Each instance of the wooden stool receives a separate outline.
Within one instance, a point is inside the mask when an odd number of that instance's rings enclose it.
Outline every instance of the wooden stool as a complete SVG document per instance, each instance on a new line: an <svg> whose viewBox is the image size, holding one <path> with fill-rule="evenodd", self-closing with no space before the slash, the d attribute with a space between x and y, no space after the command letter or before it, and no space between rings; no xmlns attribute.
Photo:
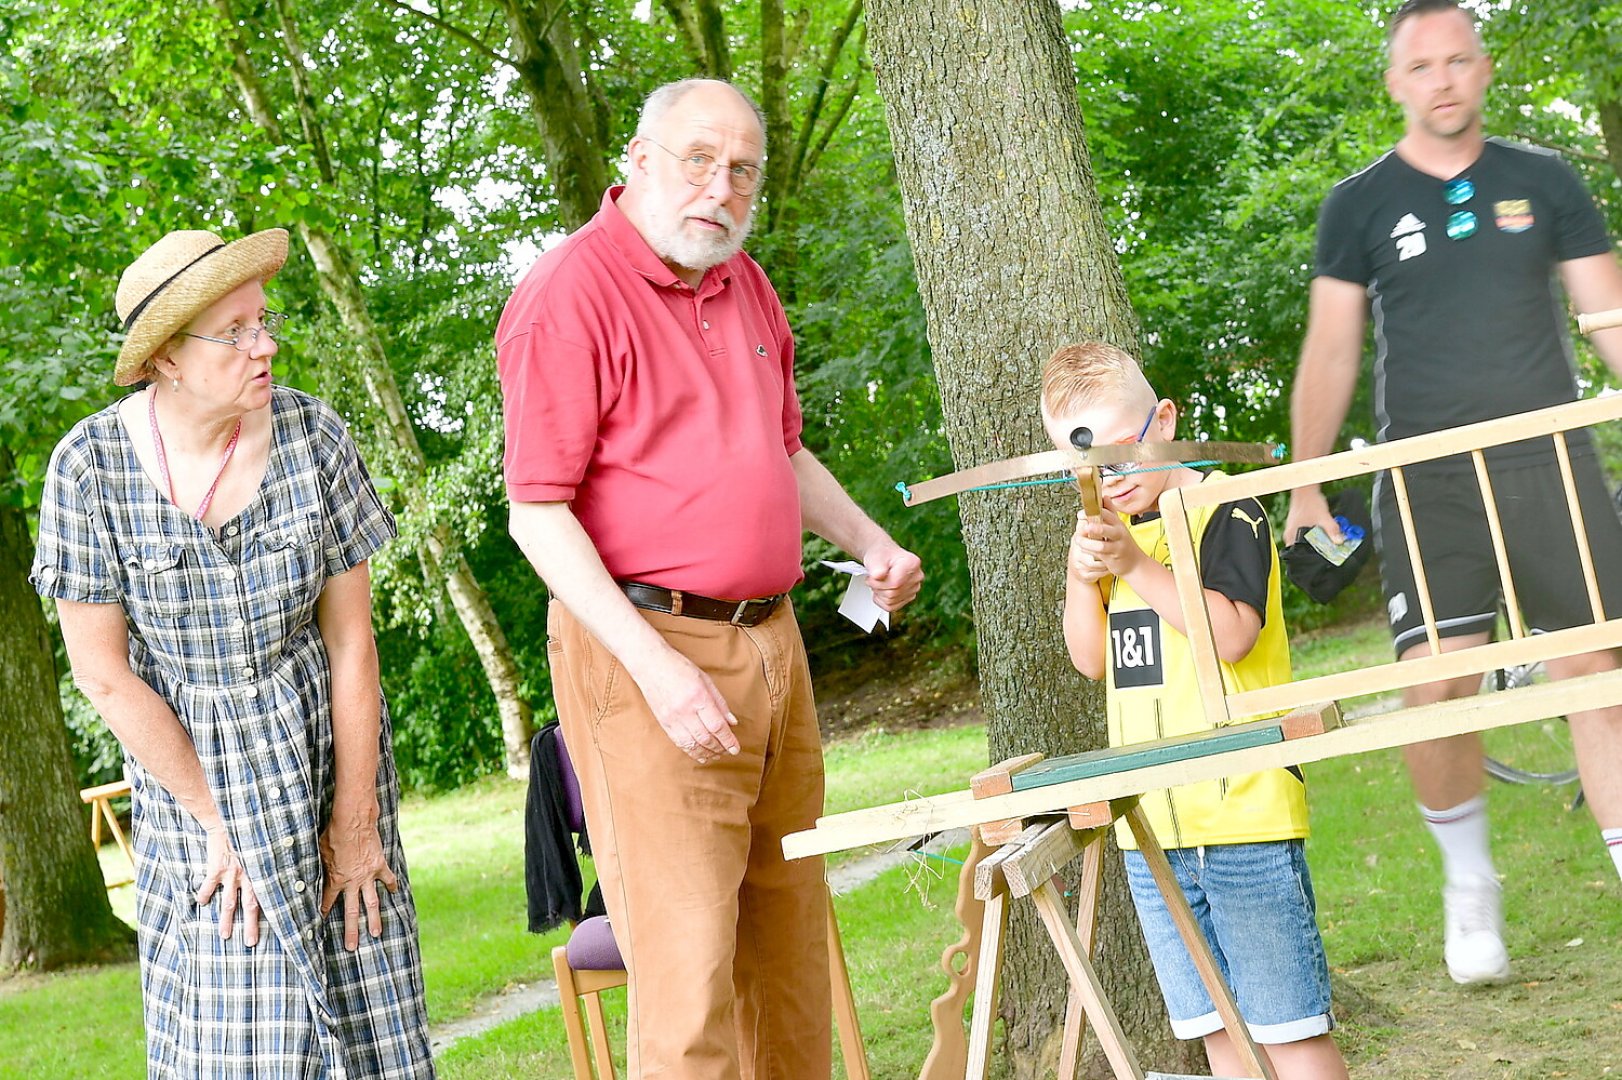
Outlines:
<svg viewBox="0 0 1622 1080"><path fill-rule="evenodd" d="M81 801L92 806L91 835L93 846L99 850L102 840L102 823L105 819L117 844L130 862L131 876L107 884L109 889L129 884L134 881L134 862L133 849L125 835L110 804L112 798L129 795L131 791L131 784L127 779L81 790Z"/></svg>

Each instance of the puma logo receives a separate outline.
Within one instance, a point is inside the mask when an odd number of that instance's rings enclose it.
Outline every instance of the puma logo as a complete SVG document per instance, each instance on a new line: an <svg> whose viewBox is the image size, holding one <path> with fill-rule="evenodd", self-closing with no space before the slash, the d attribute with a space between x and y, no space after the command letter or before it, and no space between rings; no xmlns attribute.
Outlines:
<svg viewBox="0 0 1622 1080"><path fill-rule="evenodd" d="M1231 513L1233 517L1246 523L1251 527L1253 534L1253 538L1259 538L1259 529L1265 519L1251 518L1244 510L1236 506L1232 508Z"/></svg>

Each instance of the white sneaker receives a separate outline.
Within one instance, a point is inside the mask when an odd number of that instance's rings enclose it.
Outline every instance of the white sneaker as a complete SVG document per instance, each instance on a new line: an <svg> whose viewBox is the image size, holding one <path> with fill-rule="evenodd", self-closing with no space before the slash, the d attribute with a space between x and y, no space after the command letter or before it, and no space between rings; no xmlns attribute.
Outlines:
<svg viewBox="0 0 1622 1080"><path fill-rule="evenodd" d="M1502 983L1509 978L1509 960L1503 940L1501 889L1497 881L1489 877L1475 875L1444 888L1445 960L1451 978L1460 985Z"/></svg>

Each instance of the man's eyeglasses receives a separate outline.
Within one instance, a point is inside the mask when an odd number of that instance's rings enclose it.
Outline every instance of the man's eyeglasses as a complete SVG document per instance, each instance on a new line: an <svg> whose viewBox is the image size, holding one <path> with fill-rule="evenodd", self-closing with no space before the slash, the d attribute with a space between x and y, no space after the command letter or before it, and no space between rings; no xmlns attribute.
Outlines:
<svg viewBox="0 0 1622 1080"><path fill-rule="evenodd" d="M708 185L719 167L719 162L709 154L694 152L684 156L676 153L650 137L642 136L646 140L677 159L681 166L685 181L694 188ZM728 177L732 192L741 197L749 197L757 191L763 179L763 172L758 166L744 163L733 163L727 167Z"/></svg>
<svg viewBox="0 0 1622 1080"><path fill-rule="evenodd" d="M1445 228L1446 234L1452 241L1464 240L1474 235L1477 230L1477 218L1474 212L1467 210L1457 210L1448 217ZM1475 193L1474 183L1468 178L1460 177L1449 181L1444 184L1443 192L1445 201L1449 206L1461 206L1471 200Z"/></svg>
<svg viewBox="0 0 1622 1080"><path fill-rule="evenodd" d="M229 345L238 352L247 352L253 348L262 332L273 341L279 340L281 330L287 318L286 314L267 310L259 326L233 329L228 336L218 337L181 331L180 336L188 336L207 341Z"/></svg>
<svg viewBox="0 0 1622 1080"><path fill-rule="evenodd" d="M1121 475L1135 470L1140 467L1133 463L1122 463L1120 464L1102 464L1097 467L1097 472L1102 476ZM1143 442L1159 410L1158 402L1151 409L1141 430L1131 445L1139 444Z"/></svg>

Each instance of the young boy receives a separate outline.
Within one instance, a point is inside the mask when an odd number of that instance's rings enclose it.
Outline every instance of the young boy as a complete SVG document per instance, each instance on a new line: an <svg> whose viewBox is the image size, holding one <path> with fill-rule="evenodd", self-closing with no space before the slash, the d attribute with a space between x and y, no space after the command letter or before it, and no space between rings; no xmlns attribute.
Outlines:
<svg viewBox="0 0 1622 1080"><path fill-rule="evenodd" d="M1263 1046L1280 1080L1338 1080L1348 1073L1333 1039L1328 973L1302 841L1308 832L1304 779L1298 769L1274 769L1145 794L1141 803L1256 1041ZM1140 743L1206 729L1158 504L1163 490L1202 483L1205 475L1186 466L1104 468L1099 469L1105 514L1095 521L1081 513L1069 548L1063 629L1070 656L1084 676L1107 681L1110 744ZM1229 691L1244 691L1291 680L1279 587L1279 566L1265 515L1257 500L1248 499L1190 512L1215 642ZM1111 345L1087 343L1060 348L1043 368L1042 418L1055 445L1067 449L1077 426L1091 429L1093 446L1173 439L1177 409L1171 400L1158 399L1134 360ZM1135 903L1172 1024L1179 1039L1203 1038L1214 1075L1238 1076L1243 1068L1131 835L1123 826L1117 830Z"/></svg>

